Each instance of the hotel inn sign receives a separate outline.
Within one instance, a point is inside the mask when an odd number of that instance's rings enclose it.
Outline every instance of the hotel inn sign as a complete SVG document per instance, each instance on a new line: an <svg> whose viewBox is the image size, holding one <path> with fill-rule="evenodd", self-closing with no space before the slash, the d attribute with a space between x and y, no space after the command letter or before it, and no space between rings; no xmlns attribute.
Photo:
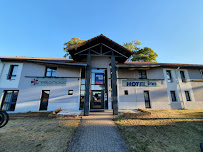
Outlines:
<svg viewBox="0 0 203 152"><path fill-rule="evenodd" d="M162 85L164 83L158 80L150 81L135 80L122 80L122 86L125 87L158 87Z"/></svg>

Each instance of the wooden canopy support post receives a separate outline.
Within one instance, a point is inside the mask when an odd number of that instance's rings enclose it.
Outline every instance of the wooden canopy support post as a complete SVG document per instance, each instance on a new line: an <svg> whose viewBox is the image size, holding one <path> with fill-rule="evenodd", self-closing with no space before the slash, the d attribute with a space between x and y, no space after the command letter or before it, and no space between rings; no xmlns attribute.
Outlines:
<svg viewBox="0 0 203 152"><path fill-rule="evenodd" d="M118 115L118 106L117 91L117 79L116 70L115 57L113 53L111 59L112 74L112 91L113 105L113 115Z"/></svg>
<svg viewBox="0 0 203 152"><path fill-rule="evenodd" d="M89 53L87 56L87 60L86 75L86 81L85 85L86 83L85 88L85 95L84 110L84 116L88 116L89 114L89 101L90 103L89 99L90 101L89 97L90 87L90 82L91 68L91 61L90 50Z"/></svg>

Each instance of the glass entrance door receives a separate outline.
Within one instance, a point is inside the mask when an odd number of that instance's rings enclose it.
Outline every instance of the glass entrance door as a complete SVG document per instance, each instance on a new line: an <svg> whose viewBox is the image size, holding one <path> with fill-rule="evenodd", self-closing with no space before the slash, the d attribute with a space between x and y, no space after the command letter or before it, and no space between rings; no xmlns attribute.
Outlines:
<svg viewBox="0 0 203 152"><path fill-rule="evenodd" d="M104 109L104 91L103 90L100 90L96 91L91 91L91 99L90 108L93 109Z"/></svg>

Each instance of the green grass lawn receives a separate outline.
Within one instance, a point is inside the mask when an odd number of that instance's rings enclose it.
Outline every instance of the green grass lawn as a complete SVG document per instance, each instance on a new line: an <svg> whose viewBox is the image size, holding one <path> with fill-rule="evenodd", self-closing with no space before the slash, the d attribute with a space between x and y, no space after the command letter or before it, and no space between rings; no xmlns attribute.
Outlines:
<svg viewBox="0 0 203 152"><path fill-rule="evenodd" d="M14 114L10 115L11 119L5 127L1 128L0 129L0 152L39 152L37 151L44 152L66 152L68 147L69 142L71 141L72 137L80 122L80 120L78 119L53 118L48 118L46 113L44 114L35 114L29 113L31 114L25 113L27 114Z"/></svg>
<svg viewBox="0 0 203 152"><path fill-rule="evenodd" d="M128 146L130 151L141 152L145 151L148 152L200 152L200 142L203 142L203 110L150 110L151 114L150 116L144 116L140 118L129 119L125 117L122 117L116 120L115 121L125 141Z"/></svg>

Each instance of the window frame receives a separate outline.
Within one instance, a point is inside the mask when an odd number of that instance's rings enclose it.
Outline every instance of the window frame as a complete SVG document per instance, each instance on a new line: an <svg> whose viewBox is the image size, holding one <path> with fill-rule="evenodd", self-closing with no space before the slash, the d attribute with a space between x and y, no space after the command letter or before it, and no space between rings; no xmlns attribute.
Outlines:
<svg viewBox="0 0 203 152"><path fill-rule="evenodd" d="M191 91L185 90L185 93L186 101L192 101L192 100L190 92ZM187 94L186 95L186 93L187 93ZM190 98L187 98L188 97Z"/></svg>
<svg viewBox="0 0 203 152"><path fill-rule="evenodd" d="M14 68L17 67L17 71L18 71L18 66L20 65L10 65L9 71L7 77L8 80L15 80L17 75L17 73L16 71L16 75L13 75Z"/></svg>
<svg viewBox="0 0 203 152"><path fill-rule="evenodd" d="M50 90L41 90L41 95L40 100L39 111L47 111L48 107L49 100L50 94ZM49 95L47 99L47 104L46 109L41 109L41 105L44 98L43 93L44 92L46 91L49 91Z"/></svg>
<svg viewBox="0 0 203 152"><path fill-rule="evenodd" d="M201 77L203 80L203 70L200 70Z"/></svg>
<svg viewBox="0 0 203 152"><path fill-rule="evenodd" d="M171 90L170 92L171 98L172 103L173 102L177 102L176 91L175 90ZM172 93L174 93L175 100L173 100Z"/></svg>
<svg viewBox="0 0 203 152"><path fill-rule="evenodd" d="M8 111L15 111L16 105L18 98L19 90L4 90L3 95L3 97L1 101L0 109L2 110L4 105L6 104L4 103L9 104L9 110L5 110ZM6 102L5 103L5 99L8 91L12 91L12 96L10 100L12 101ZM17 95L15 102L13 102L13 96L15 91L17 91L18 94ZM15 105L15 106L14 110L10 110L11 105Z"/></svg>
<svg viewBox="0 0 203 152"><path fill-rule="evenodd" d="M147 79L147 71L145 70L138 70L138 78L141 79ZM146 74L141 73L144 72ZM143 78L143 76L144 76L144 77Z"/></svg>
<svg viewBox="0 0 203 152"><path fill-rule="evenodd" d="M46 67L45 73L45 77L48 78L52 78L57 76L57 67ZM52 69L55 68L56 76L53 76L53 72ZM47 72L51 72L51 76L47 76ZM49 69L51 69L51 71L46 71Z"/></svg>
<svg viewBox="0 0 203 152"><path fill-rule="evenodd" d="M124 95L129 95L128 90L124 90Z"/></svg>
<svg viewBox="0 0 203 152"><path fill-rule="evenodd" d="M170 83L174 82L173 81L171 70L166 70L166 77L168 82ZM169 80L168 75L170 78ZM169 75L168 74L169 72Z"/></svg>
<svg viewBox="0 0 203 152"><path fill-rule="evenodd" d="M68 90L68 95L73 95L73 90Z"/></svg>
<svg viewBox="0 0 203 152"><path fill-rule="evenodd" d="M151 109L152 108L150 96L150 91L148 90L143 90L144 97L145 107L147 109ZM145 96L145 92L146 94L147 92L148 100L146 100ZM147 107L147 103L148 101L148 105Z"/></svg>
<svg viewBox="0 0 203 152"><path fill-rule="evenodd" d="M182 82L185 82L186 83L185 71L182 70L180 71L180 77L181 77ZM181 74L181 73L183 73ZM184 74L182 75L182 74ZM182 76L183 76L183 77Z"/></svg>

